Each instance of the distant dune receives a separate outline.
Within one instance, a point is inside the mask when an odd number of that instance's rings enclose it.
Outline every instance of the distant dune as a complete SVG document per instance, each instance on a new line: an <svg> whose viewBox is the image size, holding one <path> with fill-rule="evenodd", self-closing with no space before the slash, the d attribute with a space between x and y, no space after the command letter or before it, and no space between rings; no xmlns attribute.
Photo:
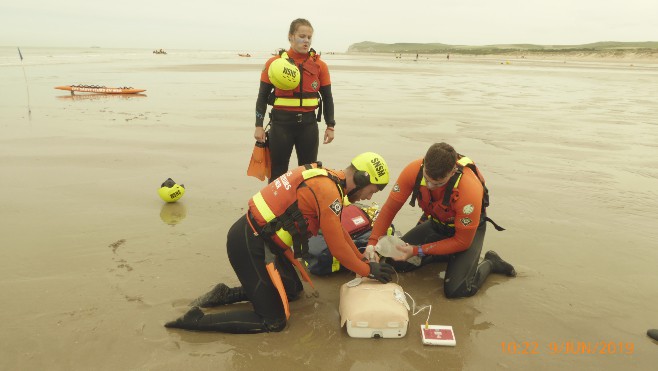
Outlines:
<svg viewBox="0 0 658 371"><path fill-rule="evenodd" d="M658 58L658 41L636 42L620 42L608 41L577 45L546 45L524 44L503 44L476 46L468 45L452 45L437 43L400 43L388 44L365 41L350 45L347 53L392 53L415 54L452 54L481 56L485 55L526 56L562 56L585 57L613 57L622 58L630 55L643 58Z"/></svg>

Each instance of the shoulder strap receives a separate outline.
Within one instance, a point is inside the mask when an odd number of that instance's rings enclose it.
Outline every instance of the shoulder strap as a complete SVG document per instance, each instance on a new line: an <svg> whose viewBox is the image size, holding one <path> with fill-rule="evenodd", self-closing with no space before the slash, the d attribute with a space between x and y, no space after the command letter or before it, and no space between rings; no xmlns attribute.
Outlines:
<svg viewBox="0 0 658 371"><path fill-rule="evenodd" d="M449 180L446 186L442 203L444 207L448 207L450 204L450 199L452 195L454 189L457 183L460 179L463 173L460 166L455 173Z"/></svg>
<svg viewBox="0 0 658 371"><path fill-rule="evenodd" d="M490 203L489 198L489 194L488 189L476 165L471 161L465 165L467 167L472 170L472 171L478 179L482 185L483 189L483 198L482 207L483 211L486 207L488 207Z"/></svg>
<svg viewBox="0 0 658 371"><path fill-rule="evenodd" d="M415 207L415 203L416 199L420 200L421 199L420 186L423 176L424 160L421 164L420 169L417 175L412 193L412 196L409 205Z"/></svg>

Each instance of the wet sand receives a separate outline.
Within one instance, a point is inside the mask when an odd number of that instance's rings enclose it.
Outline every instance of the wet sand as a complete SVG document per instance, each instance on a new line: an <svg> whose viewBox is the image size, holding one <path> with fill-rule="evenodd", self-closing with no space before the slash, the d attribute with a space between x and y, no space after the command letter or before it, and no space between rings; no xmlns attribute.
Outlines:
<svg viewBox="0 0 658 371"><path fill-rule="evenodd" d="M449 301L442 293L442 263L398 276L398 281L420 305L432 304L430 323L454 326L457 347L423 347L418 330L427 312L411 317L408 334L402 339L352 339L339 327L338 290L352 276L346 273L314 278L321 296L292 302L289 326L281 333L250 335L196 333L165 329L162 325L186 312L189 302L219 282L237 284L224 247L229 226L244 212L248 198L265 184L245 175L253 143L253 114L260 70L266 55L215 62L179 57L172 53L138 61L28 65L31 116L28 112L25 85L20 66L1 66L0 76L5 84L0 105L0 177L4 194L0 228L0 369L25 370L334 369L366 370L491 369L652 369L657 359L658 343L645 336L646 329L658 327L657 217L658 201L658 63L650 61L542 61L459 58L410 60L379 56L325 55L331 69L338 124L334 143L321 145L319 158L329 167L344 168L352 156L363 151L378 151L389 163L394 179L408 162L423 155L429 144L444 140L476 161L485 175L491 194L490 216L508 230L500 233L489 227L484 250L493 249L516 267L518 278L493 275L475 297ZM81 82L146 88L143 97L71 96L52 87ZM186 185L187 193L177 204L164 204L156 194L160 184L168 177ZM393 223L403 232L413 226L420 209L405 206ZM382 205L391 186L373 199Z"/></svg>

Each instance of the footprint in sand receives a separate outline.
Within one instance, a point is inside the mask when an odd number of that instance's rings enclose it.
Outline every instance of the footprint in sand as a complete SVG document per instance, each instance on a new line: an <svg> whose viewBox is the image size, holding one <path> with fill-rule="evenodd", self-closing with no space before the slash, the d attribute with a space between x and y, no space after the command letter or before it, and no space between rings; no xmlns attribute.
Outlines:
<svg viewBox="0 0 658 371"><path fill-rule="evenodd" d="M126 260L118 257L116 257L113 259L117 264L118 262L117 268L122 269L124 269L129 272L133 270L133 268L128 264ZM117 255L117 250L118 250L120 246L124 245L127 241L124 239L120 239L109 245L108 245L112 250L113 254ZM110 269L111 273L115 269Z"/></svg>

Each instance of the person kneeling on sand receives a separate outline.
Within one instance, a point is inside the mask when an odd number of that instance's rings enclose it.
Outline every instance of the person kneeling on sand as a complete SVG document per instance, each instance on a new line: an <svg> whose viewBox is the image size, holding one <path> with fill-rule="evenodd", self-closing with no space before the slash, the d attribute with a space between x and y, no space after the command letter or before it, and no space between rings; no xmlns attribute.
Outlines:
<svg viewBox="0 0 658 371"><path fill-rule="evenodd" d="M287 172L272 182L250 199L247 214L239 218L229 230L227 238L227 251L230 262L242 286L231 288L224 284L219 284L212 290L191 303L194 307L177 320L166 323L164 327L203 331L213 331L229 333L255 333L280 331L285 328L289 315L288 300L295 300L303 290L303 286L295 271L294 265L310 284L310 279L298 259L308 254L308 238L321 230L331 253L343 266L360 275L385 283L390 282L394 269L386 263L370 262L359 251L342 225L340 220L345 194L350 202L370 199L373 194L383 189L389 181L389 170L383 158L375 153L368 152L355 157L347 168L341 171L326 170L318 163L302 166ZM254 310L234 310L206 314L198 307L211 307L250 300Z"/></svg>
<svg viewBox="0 0 658 371"><path fill-rule="evenodd" d="M371 251L377 243L380 236L384 236L395 216L407 199L412 196L410 205L415 206L416 200L423 211L423 216L417 225L401 238L407 245L396 247L402 253L391 264L400 272L408 271L431 262L448 261L445 276L444 292L447 298L467 297L475 294L490 273L504 274L511 277L517 276L513 266L503 260L493 251L486 252L483 262L478 264L484 240L487 221L491 222L497 230L504 230L485 215L488 204L488 192L482 176L472 160L457 153L451 145L444 143L434 143L428 150L424 158L413 161L404 168L375 221L366 251ZM415 256L420 257L420 263L414 264L406 261Z"/></svg>

